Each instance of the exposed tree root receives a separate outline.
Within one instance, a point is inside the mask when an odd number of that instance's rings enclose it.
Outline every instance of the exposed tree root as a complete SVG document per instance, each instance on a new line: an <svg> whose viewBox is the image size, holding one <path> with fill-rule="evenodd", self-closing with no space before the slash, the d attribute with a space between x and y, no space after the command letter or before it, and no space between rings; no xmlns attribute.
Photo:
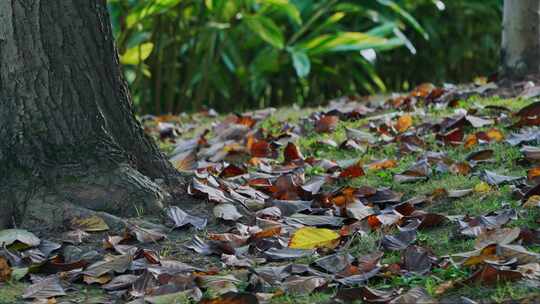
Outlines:
<svg viewBox="0 0 540 304"><path fill-rule="evenodd" d="M73 217L84 217L96 214L103 218L113 230L122 229L125 225L125 220L120 217L132 217L142 215L159 214L164 207L172 202L172 196L159 185L137 171L126 165L121 165L114 169L106 171L87 172L81 177L74 177L62 178L62 180L46 181L36 178L29 178L13 177L12 180L17 182L8 183L4 187L0 187L0 207L2 211L0 215L0 229L14 226L26 228L33 231L62 229Z"/></svg>

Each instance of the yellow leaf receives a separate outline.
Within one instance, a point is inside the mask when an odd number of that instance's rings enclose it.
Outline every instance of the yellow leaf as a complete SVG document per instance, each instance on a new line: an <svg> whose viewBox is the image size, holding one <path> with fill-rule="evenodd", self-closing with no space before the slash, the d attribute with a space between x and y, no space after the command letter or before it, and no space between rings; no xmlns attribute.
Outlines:
<svg viewBox="0 0 540 304"><path fill-rule="evenodd" d="M71 221L71 225L73 229L78 229L82 230L86 232L94 232L105 231L109 229L108 225L105 222L101 217L95 215L85 218L75 218Z"/></svg>
<svg viewBox="0 0 540 304"><path fill-rule="evenodd" d="M408 115L400 116L396 124L396 128L398 131L399 132L404 132L410 128L413 124L413 121L412 116Z"/></svg>
<svg viewBox="0 0 540 304"><path fill-rule="evenodd" d="M476 146L478 143L478 139L476 135L474 134L470 134L472 135L467 136L464 143L464 147L466 148L470 148Z"/></svg>
<svg viewBox="0 0 540 304"><path fill-rule="evenodd" d="M478 193L485 193L490 191L490 187L487 183L483 182L481 182L474 186L474 191Z"/></svg>
<svg viewBox="0 0 540 304"><path fill-rule="evenodd" d="M130 48L121 56L120 61L123 64L134 65L138 65L142 61L146 60L150 55L153 49L154 44L150 42L146 42L148 43L143 43L134 47Z"/></svg>
<svg viewBox="0 0 540 304"><path fill-rule="evenodd" d="M531 195L524 204L523 207L528 208L533 208L540 207L540 195Z"/></svg>
<svg viewBox="0 0 540 304"><path fill-rule="evenodd" d="M337 244L340 238L339 234L329 229L321 228L308 227L304 227L297 230L293 235L289 243L289 248L301 249L326 248L334 248Z"/></svg>
<svg viewBox="0 0 540 304"><path fill-rule="evenodd" d="M500 130L495 129L491 129L487 131L487 135L489 139L494 141L499 142L503 140L504 139L504 135L503 134Z"/></svg>

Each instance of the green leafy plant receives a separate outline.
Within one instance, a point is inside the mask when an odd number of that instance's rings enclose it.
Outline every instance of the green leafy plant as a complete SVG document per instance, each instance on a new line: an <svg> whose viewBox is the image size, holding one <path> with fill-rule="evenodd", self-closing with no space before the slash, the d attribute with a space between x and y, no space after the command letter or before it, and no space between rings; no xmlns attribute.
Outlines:
<svg viewBox="0 0 540 304"><path fill-rule="evenodd" d="M411 43L403 32L408 27L427 39L427 33L416 19L396 1L384 0L359 2L330 0L320 1L294 0L209 0L201 1L179 0L112 0L109 5L122 62L136 103L142 111L156 113L189 111L208 106L221 110L229 110L296 103L303 104L316 104L333 97L360 91L373 92L385 89L385 85L376 72L371 61L375 54Z"/></svg>

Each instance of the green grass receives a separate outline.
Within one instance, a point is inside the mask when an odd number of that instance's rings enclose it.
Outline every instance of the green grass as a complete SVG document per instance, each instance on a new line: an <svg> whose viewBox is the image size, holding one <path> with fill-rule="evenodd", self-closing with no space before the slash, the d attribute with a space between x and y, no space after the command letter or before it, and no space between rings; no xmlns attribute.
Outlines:
<svg viewBox="0 0 540 304"><path fill-rule="evenodd" d="M4 283L0 284L0 303L4 304L8 304L23 303L21 296L28 285L23 283L15 282Z"/></svg>
<svg viewBox="0 0 540 304"><path fill-rule="evenodd" d="M360 128L366 125L367 118L352 122L340 122L335 132L326 134L311 132L298 140L298 144L304 155L323 159L336 160L356 159L365 164L386 158L399 160L398 167L380 171L367 171L366 175L343 183L344 185L359 186L389 187L393 190L404 193L405 199L421 195L429 196L438 189L456 190L473 188L482 182L480 175L485 170L490 170L503 175L516 176L526 176L526 169L515 163L523 156L517 147L513 147L503 142L484 145L471 148L442 146L436 142L433 134L423 138L428 147L428 151L445 151L449 158L457 162L464 161L467 155L475 151L491 149L495 152L491 163L480 164L473 168L472 174L464 176L451 173L435 173L426 181L402 184L393 183L393 175L409 168L421 154L417 153L397 156L398 146L392 143L363 151L351 151L320 144L324 140L334 140L338 145L346 139L345 128ZM464 215L477 216L501 209L504 204L508 204L517 209L519 205L513 195L509 185L490 186L490 191L480 193L474 192L467 196L457 199L442 198L436 200L423 210L450 215ZM447 223L438 227L418 231L417 244L431 249L438 256L468 251L474 249L474 240L460 236L455 229L456 225L452 223ZM396 276L390 279L374 279L369 285L378 288L409 288L417 286L423 287L433 295L438 285L446 281L467 278L471 273L470 269L459 269L452 266L444 269L436 269L425 276L412 277ZM511 299L519 299L531 294L532 290L526 286L509 283L501 283L494 286L469 286L449 291L444 297L457 299L461 296L466 296L472 299L488 299L494 302ZM459 103L459 107L466 109L484 107L488 105L503 106L515 111L529 104L529 100L473 97ZM381 235L376 231L354 241L348 252L357 257L374 252L379 245ZM308 296L285 295L275 299L272 303L320 303L329 298L327 293L315 293ZM540 226L537 220L540 215L540 210L520 211L518 220L511 222L509 226L528 227L534 229ZM433 122L450 116L456 111L450 108L442 109L428 108L427 113ZM380 263L387 264L398 263L402 260L399 252L385 252ZM307 167L306 175L321 174L323 169ZM272 119L271 125L277 133L281 125L278 119ZM490 129L486 128L479 129L467 128L466 135ZM498 125L493 127L499 128L506 136L512 132ZM528 249L540 251L540 245ZM416 123L424 118L414 117ZM479 116L485 110L480 109Z"/></svg>
<svg viewBox="0 0 540 304"><path fill-rule="evenodd" d="M315 292L307 295L297 295L285 294L274 298L269 302L272 304L307 304L324 303L332 299L332 297L335 295L332 293Z"/></svg>

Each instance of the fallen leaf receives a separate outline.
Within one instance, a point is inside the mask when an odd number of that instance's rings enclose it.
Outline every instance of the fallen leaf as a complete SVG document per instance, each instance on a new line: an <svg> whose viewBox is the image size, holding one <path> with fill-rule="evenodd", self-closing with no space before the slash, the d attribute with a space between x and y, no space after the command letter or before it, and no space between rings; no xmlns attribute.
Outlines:
<svg viewBox="0 0 540 304"><path fill-rule="evenodd" d="M389 250L396 251L404 250L411 244L416 241L416 231L401 231L394 235L385 235L382 239L381 243L383 247Z"/></svg>
<svg viewBox="0 0 540 304"><path fill-rule="evenodd" d="M343 170L339 175L339 177L344 178L349 178L351 179L359 177L365 175L364 171L361 165L359 164L355 164L353 165L348 167Z"/></svg>
<svg viewBox="0 0 540 304"><path fill-rule="evenodd" d="M527 200L522 206L525 208L536 208L540 207L540 195L531 195Z"/></svg>
<svg viewBox="0 0 540 304"><path fill-rule="evenodd" d="M486 134L490 141L500 142L501 141L504 139L504 135L503 134L500 130L496 129L489 129Z"/></svg>
<svg viewBox="0 0 540 304"><path fill-rule="evenodd" d="M466 158L467 161L474 161L475 163L479 163L489 161L494 155L494 151L490 149L485 149L487 150L482 150L474 152L468 155Z"/></svg>
<svg viewBox="0 0 540 304"><path fill-rule="evenodd" d="M172 206L165 209L165 212L168 217L174 224L174 228L182 227L189 224L196 228L196 229L201 230L205 228L207 223L206 219L190 215L177 206Z"/></svg>
<svg viewBox="0 0 540 304"><path fill-rule="evenodd" d="M315 131L319 133L323 133L330 132L334 131L339 121L339 117L338 116L328 115L322 115L315 123Z"/></svg>
<svg viewBox="0 0 540 304"><path fill-rule="evenodd" d="M289 248L298 249L328 248L334 248L339 241L340 235L332 230L323 228L303 227L294 232L289 243Z"/></svg>
<svg viewBox="0 0 540 304"><path fill-rule="evenodd" d="M500 229L489 230L485 232L480 234L477 238L475 242L475 249L481 249L489 245L494 244L510 244L518 238L520 234L520 228L498 228Z"/></svg>
<svg viewBox="0 0 540 304"><path fill-rule="evenodd" d="M95 277L99 277L110 272L123 273L128 269L131 264L133 260L133 256L127 254L124 255L116 256L110 256L105 260L99 261L94 263L87 267L83 273L89 276Z"/></svg>
<svg viewBox="0 0 540 304"><path fill-rule="evenodd" d="M296 259L298 258L311 256L314 254L314 250L303 249L283 248L279 249L275 248L270 248L270 249L264 252L264 254L268 259L273 260L281 260Z"/></svg>
<svg viewBox="0 0 540 304"><path fill-rule="evenodd" d="M9 246L16 242L22 243L30 247L38 246L41 242L39 238L38 238L32 233L26 230L18 229L7 229L0 231L0 247Z"/></svg>
<svg viewBox="0 0 540 304"><path fill-rule="evenodd" d="M191 150L189 150L183 153L178 154L172 157L170 160L174 167L178 170L182 172L189 172L195 170L197 167L197 153L195 149Z"/></svg>
<svg viewBox="0 0 540 304"><path fill-rule="evenodd" d="M12 271L11 267L8 265L7 260L0 256L0 282L6 282L10 279Z"/></svg>
<svg viewBox="0 0 540 304"><path fill-rule="evenodd" d="M247 173L247 170L242 167L237 166L232 164L231 164L227 166L220 172L219 177L224 178L229 178L238 176L243 175Z"/></svg>
<svg viewBox="0 0 540 304"><path fill-rule="evenodd" d="M487 183L491 185L499 185L504 183L508 183L516 181L523 178L520 177L508 176L498 174L492 171L486 170L484 172L484 178Z"/></svg>
<svg viewBox="0 0 540 304"><path fill-rule="evenodd" d="M528 160L535 161L540 161L540 147L530 146L529 146L526 145L521 148L521 151ZM539 141L540 139L540 134L539 136Z"/></svg>
<svg viewBox="0 0 540 304"><path fill-rule="evenodd" d="M67 295L60 282L59 278L55 275L53 275L42 279L31 285L26 288L22 296L23 299L31 299L29 298L42 299L52 298L54 297Z"/></svg>
<svg viewBox="0 0 540 304"><path fill-rule="evenodd" d="M315 264L323 269L329 273L337 273L341 272L347 268L354 261L354 257L349 254L345 253L338 253L330 255L315 260Z"/></svg>
<svg viewBox="0 0 540 304"><path fill-rule="evenodd" d="M122 289L130 287L138 278L138 276L137 275L129 274L123 274L125 275L120 275L113 278L112 279L111 281L106 284L102 286L102 288L109 291Z"/></svg>
<svg viewBox="0 0 540 304"><path fill-rule="evenodd" d="M231 292L229 292L224 294L217 298L211 299L204 299L198 303L200 304L258 304L259 302L256 296L252 294Z"/></svg>
<svg viewBox="0 0 540 304"><path fill-rule="evenodd" d="M175 292L157 295L147 296L144 297L144 301L153 304L173 304L182 303L187 300L187 301L192 302L189 300L198 301L201 299L203 295L202 291L198 288L194 288L192 289L184 290ZM235 302L223 302L223 304L236 304ZM245 303L239 302L238 304L243 304ZM198 303L203 303L202 301ZM221 304L222 302L217 302Z"/></svg>
<svg viewBox="0 0 540 304"><path fill-rule="evenodd" d="M156 229L149 229L143 228L135 225L130 228L131 232L131 233L135 234L136 239L140 242L143 243L156 242L165 238L166 236L164 233Z"/></svg>
<svg viewBox="0 0 540 304"><path fill-rule="evenodd" d="M490 191L491 189L491 187L485 182L481 182L477 184L476 184L474 188L474 192L481 193L486 193Z"/></svg>
<svg viewBox="0 0 540 304"><path fill-rule="evenodd" d="M94 277L86 275L83 276L83 282L89 285L92 284L98 284L102 285L109 282L112 279L110 275L106 274L99 277Z"/></svg>
<svg viewBox="0 0 540 304"><path fill-rule="evenodd" d="M235 221L243 216L240 214L234 205L225 203L221 203L214 207L213 212L214 216L218 218L221 218L225 220L234 221Z"/></svg>
<svg viewBox="0 0 540 304"><path fill-rule="evenodd" d="M388 159L385 160L377 161L369 164L368 167L371 170L380 170L394 168L398 166L397 161Z"/></svg>
<svg viewBox="0 0 540 304"><path fill-rule="evenodd" d="M475 134L471 134L466 137L464 141L464 147L467 148L471 148L479 144L478 138Z"/></svg>
<svg viewBox="0 0 540 304"><path fill-rule="evenodd" d="M438 303L438 301L431 296L424 288L420 287L414 287L409 290L405 293L397 297L390 302L390 304L407 304L412 303L433 304Z"/></svg>
<svg viewBox="0 0 540 304"><path fill-rule="evenodd" d="M76 218L72 219L71 224L71 228L75 230L81 230L87 232L96 232L105 231L109 230L109 227L102 218L96 215L84 218Z"/></svg>
<svg viewBox="0 0 540 304"><path fill-rule="evenodd" d="M527 173L528 180L533 181L540 178L540 167L535 167L528 170Z"/></svg>
<svg viewBox="0 0 540 304"><path fill-rule="evenodd" d="M464 284L472 284L479 283L483 285L492 285L496 284L500 282L509 281L516 281L522 279L523 276L520 272L511 270L506 270L494 267L493 265L485 264L479 270L474 273L466 280L465 280Z"/></svg>
<svg viewBox="0 0 540 304"><path fill-rule="evenodd" d="M325 278L313 276L306 277L293 275L287 278L282 284L284 291L291 294L307 294L311 293L316 289L321 287L327 283L327 281Z"/></svg>
<svg viewBox="0 0 540 304"><path fill-rule="evenodd" d="M397 122L396 124L396 128L398 132L402 133L408 130L413 124L413 120L411 115L404 115L400 117L399 117Z"/></svg>
<svg viewBox="0 0 540 304"><path fill-rule="evenodd" d="M292 223L305 225L310 226L328 226L339 227L343 224L344 218L334 216L316 215L307 215L300 213L298 213L284 219L286 223Z"/></svg>
<svg viewBox="0 0 540 304"><path fill-rule="evenodd" d="M289 142L285 148L284 151L284 159L286 163L287 163L299 160L303 160L304 158L298 147L293 143Z"/></svg>

